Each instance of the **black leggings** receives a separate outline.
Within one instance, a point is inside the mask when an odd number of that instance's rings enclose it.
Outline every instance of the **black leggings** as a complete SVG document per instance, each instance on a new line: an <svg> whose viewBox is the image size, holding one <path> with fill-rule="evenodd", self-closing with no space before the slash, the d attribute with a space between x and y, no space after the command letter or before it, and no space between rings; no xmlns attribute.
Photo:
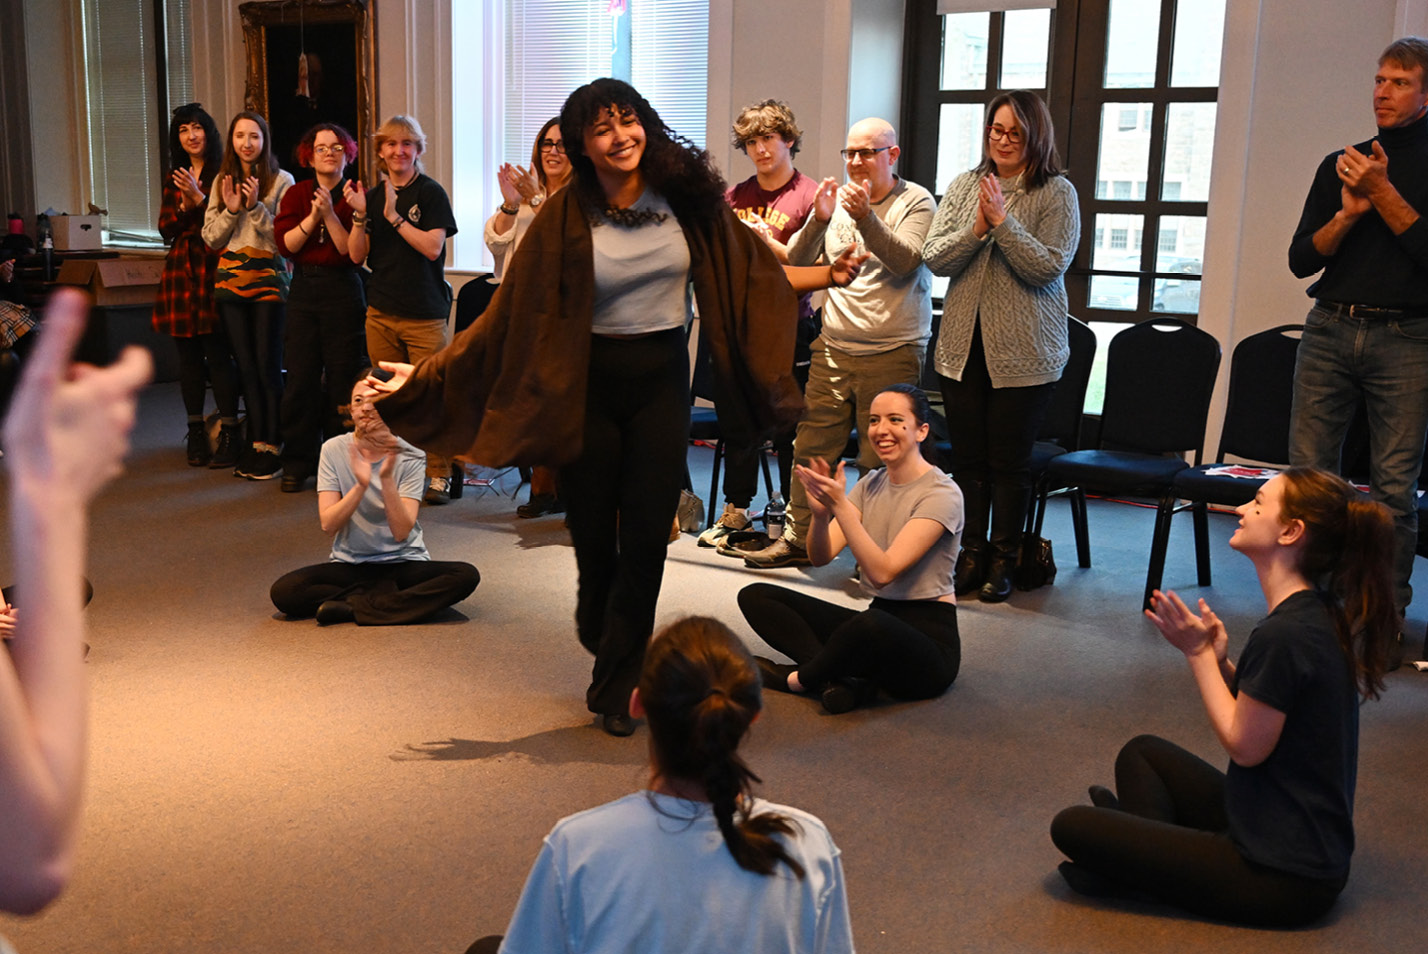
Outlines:
<svg viewBox="0 0 1428 954"><path fill-rule="evenodd" d="M285 310L283 302L223 300L217 303L239 371L247 416L247 437L250 443L262 442L277 445L280 441L279 419L282 390L282 339Z"/></svg>
<svg viewBox="0 0 1428 954"><path fill-rule="evenodd" d="M235 424L238 417L238 388L232 353L225 332L220 328L212 332L188 337L172 337L178 353L179 377L182 400L190 420L202 420L204 413L206 383L205 376L212 382L215 403L221 419L230 424Z"/></svg>
<svg viewBox="0 0 1428 954"><path fill-rule="evenodd" d="M688 353L684 329L676 328L635 339L592 338L582 451L578 459L559 471L578 571L576 625L579 642L595 656L586 706L599 714L625 714L652 632L671 528L684 479L689 425Z"/></svg>
<svg viewBox="0 0 1428 954"><path fill-rule="evenodd" d="M1348 878L1316 879L1267 868L1244 857L1229 836L1224 794L1225 774L1186 750L1154 735L1141 735L1126 743L1116 760L1115 773L1120 809L1076 806L1061 811L1052 822L1051 835L1057 847L1077 864L1123 885L1198 914L1222 920L1266 927L1293 927L1318 919L1332 906Z"/></svg>
<svg viewBox="0 0 1428 954"><path fill-rule="evenodd" d="M478 585L480 577L475 567L465 562L417 560L352 564L336 561L305 567L286 574L272 585L270 595L275 607L292 619L313 617L321 604L329 600L343 600L351 606L357 625L387 625L415 623L468 597Z"/></svg>
<svg viewBox="0 0 1428 954"><path fill-rule="evenodd" d="M809 691L817 691L831 681L848 677L869 679L889 695L901 699L929 699L944 693L956 678L960 664L960 645L955 604L932 600L909 601L874 598L870 608L862 611L837 605L772 584L754 583L740 590L737 600L746 620L762 640L797 663L799 680Z"/></svg>

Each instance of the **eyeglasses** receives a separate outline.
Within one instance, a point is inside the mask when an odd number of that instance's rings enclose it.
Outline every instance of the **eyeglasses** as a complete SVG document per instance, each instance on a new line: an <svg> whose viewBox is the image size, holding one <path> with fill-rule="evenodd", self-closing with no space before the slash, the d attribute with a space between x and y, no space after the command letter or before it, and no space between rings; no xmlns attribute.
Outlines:
<svg viewBox="0 0 1428 954"><path fill-rule="evenodd" d="M855 149L846 149L840 150L840 154L845 161L851 161L856 157L865 162L871 161L876 155L891 148L891 146L886 147Z"/></svg>
<svg viewBox="0 0 1428 954"><path fill-rule="evenodd" d="M994 124L986 127L988 137L994 140L999 141L1005 140L1014 145L1021 144L1024 139L1024 135L1022 131L1018 129L1007 129L999 125Z"/></svg>
<svg viewBox="0 0 1428 954"><path fill-rule="evenodd" d="M541 152L551 152L558 155L563 155L565 152L563 141L546 138L539 141L539 148Z"/></svg>
<svg viewBox="0 0 1428 954"><path fill-rule="evenodd" d="M345 153L345 149L343 145L339 144L333 145L322 145L314 146L313 151L316 156L336 155L340 156Z"/></svg>

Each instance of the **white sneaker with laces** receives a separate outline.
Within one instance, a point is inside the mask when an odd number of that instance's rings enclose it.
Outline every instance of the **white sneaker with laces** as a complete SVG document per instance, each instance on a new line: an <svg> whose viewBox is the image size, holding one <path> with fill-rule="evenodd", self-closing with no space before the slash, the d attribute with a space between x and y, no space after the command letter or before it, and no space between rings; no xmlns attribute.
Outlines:
<svg viewBox="0 0 1428 954"><path fill-rule="evenodd" d="M747 529L753 524L747 510L727 502L719 519L698 537L698 546L709 548L716 547L721 539L733 532Z"/></svg>

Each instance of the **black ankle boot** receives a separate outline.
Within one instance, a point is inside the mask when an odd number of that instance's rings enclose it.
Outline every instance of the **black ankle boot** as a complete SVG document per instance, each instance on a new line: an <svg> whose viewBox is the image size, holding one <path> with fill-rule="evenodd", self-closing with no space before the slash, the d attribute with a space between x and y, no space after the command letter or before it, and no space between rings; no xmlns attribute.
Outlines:
<svg viewBox="0 0 1428 954"><path fill-rule="evenodd" d="M211 451L207 434L203 421L189 421L186 442L187 465L194 467L202 467L207 466L211 458Z"/></svg>
<svg viewBox="0 0 1428 954"><path fill-rule="evenodd" d="M1005 601L1010 595L1013 589L1013 578L1016 567L1018 552L1017 548L1005 548L996 546L988 568L985 582L979 593L980 602L997 603Z"/></svg>
<svg viewBox="0 0 1428 954"><path fill-rule="evenodd" d="M969 544L963 546L957 560L954 578L955 592L957 596L963 596L981 589L985 581L989 554L985 544Z"/></svg>

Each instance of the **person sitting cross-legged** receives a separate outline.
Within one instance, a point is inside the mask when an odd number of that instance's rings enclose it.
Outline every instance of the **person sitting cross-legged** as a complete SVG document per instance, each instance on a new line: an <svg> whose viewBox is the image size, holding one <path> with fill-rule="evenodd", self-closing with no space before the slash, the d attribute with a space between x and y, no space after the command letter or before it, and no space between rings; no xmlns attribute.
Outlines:
<svg viewBox="0 0 1428 954"><path fill-rule="evenodd" d="M335 533L330 561L289 572L272 585L271 598L275 606L291 619L315 617L320 625L350 621L362 625L386 625L418 622L470 596L480 581L478 570L469 563L432 561L424 544L417 514L425 486L425 454L391 433L371 402L375 392L364 381L370 369L363 370L351 392L350 414L356 431L329 439L321 448L317 485L320 521L324 531Z"/></svg>

